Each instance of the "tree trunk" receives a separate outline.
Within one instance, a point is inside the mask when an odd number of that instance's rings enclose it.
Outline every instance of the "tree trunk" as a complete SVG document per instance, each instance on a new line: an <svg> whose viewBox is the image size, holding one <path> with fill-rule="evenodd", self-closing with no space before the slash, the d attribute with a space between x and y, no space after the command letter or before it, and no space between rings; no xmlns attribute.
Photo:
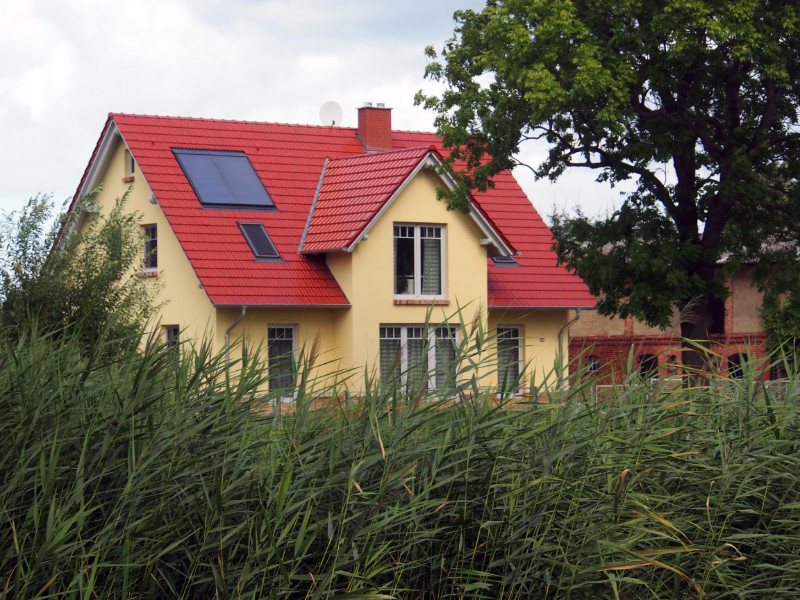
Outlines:
<svg viewBox="0 0 800 600"><path fill-rule="evenodd" d="M709 333L712 323L711 294L707 294L702 297L691 302L688 309L682 312L680 326L682 339L682 362L685 369L684 385L694 385L706 382L711 371L710 355L703 350L709 348Z"/></svg>

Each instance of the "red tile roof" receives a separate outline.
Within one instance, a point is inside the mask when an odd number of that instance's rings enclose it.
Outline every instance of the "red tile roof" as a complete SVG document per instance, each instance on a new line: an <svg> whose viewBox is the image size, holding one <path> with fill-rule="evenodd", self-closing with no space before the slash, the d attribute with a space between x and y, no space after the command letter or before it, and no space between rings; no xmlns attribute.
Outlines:
<svg viewBox="0 0 800 600"><path fill-rule="evenodd" d="M322 185L311 212L307 232L301 250L305 253L322 252L347 249L364 230L420 163L430 152L430 148L416 148L408 150L367 154L330 160L324 172Z"/></svg>
<svg viewBox="0 0 800 600"><path fill-rule="evenodd" d="M346 247L380 209L377 199L402 183L409 164L419 160L432 146L444 154L439 139L432 133L392 131L394 153L366 154L353 128L111 114L75 198L86 192L89 175L107 133L115 125L126 142L213 305L265 305L348 306L348 301L321 257L298 252L306 222L310 222L303 250ZM498 267L489 262L489 307L561 308L566 307L593 307L596 301L580 278L557 265L550 232L510 173L496 175L494 188L475 195L476 206L517 252L518 267ZM278 211L210 209L202 207L170 148L189 148L244 151L276 204ZM236 222L261 222L281 255L281 261L256 261ZM308 218L326 159L330 161L312 221ZM352 169L367 174L367 167L376 167L371 179L338 178ZM357 200L348 206L337 203L346 194ZM341 227L334 227L330 217L334 208Z"/></svg>

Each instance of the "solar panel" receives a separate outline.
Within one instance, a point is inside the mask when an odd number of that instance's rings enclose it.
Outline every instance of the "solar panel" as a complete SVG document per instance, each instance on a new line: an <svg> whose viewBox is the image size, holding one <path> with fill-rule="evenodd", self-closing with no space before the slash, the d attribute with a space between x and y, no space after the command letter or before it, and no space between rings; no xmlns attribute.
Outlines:
<svg viewBox="0 0 800 600"><path fill-rule="evenodd" d="M236 151L201 150L197 149L173 149L173 153L201 203L206 207L217 208L242 208L251 209L255 208L274 209L275 205L245 153Z"/></svg>
<svg viewBox="0 0 800 600"><path fill-rule="evenodd" d="M491 258L495 265L502 266L517 266L517 263L513 256L495 256Z"/></svg>
<svg viewBox="0 0 800 600"><path fill-rule="evenodd" d="M274 245L271 241L264 227L261 223L240 223L238 225L244 237L251 249L254 255L258 258L280 258L280 257Z"/></svg>

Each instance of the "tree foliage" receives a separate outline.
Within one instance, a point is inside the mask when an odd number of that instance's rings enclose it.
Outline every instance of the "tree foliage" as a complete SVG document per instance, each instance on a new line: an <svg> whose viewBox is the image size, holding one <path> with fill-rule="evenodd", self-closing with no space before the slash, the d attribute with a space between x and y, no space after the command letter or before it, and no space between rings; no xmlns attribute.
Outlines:
<svg viewBox="0 0 800 600"><path fill-rule="evenodd" d="M436 124L446 146L454 147L453 158L466 160L468 171L457 174L465 189L484 189L499 170L517 166L521 143L543 139L548 145L547 159L533 168L537 176L555 179L572 166L595 169L601 182L633 181L636 187L617 212L597 222L583 216L556 216L553 228L560 260L576 269L599 299L599 312L610 315L633 315L653 325L666 326L676 308L682 311L682 334L695 339L708 339L713 297L726 298L725 275L746 265L758 264L756 277L763 289L778 290L766 272L779 261L783 268L796 269L797 260L785 261L786 250L796 246L800 222L798 104L800 92L800 11L794 2L781 0L491 0L482 12L458 11L455 37L446 43L439 61L431 48L427 76L447 86L440 96L418 95L418 101L438 113ZM456 196L450 200L457 207L464 201Z"/></svg>
<svg viewBox="0 0 800 600"><path fill-rule="evenodd" d="M121 346L136 344L139 333L154 310L153 301L156 288L153 282L142 278L138 270L142 246L142 237L137 214L126 210L127 194L118 200L107 215L101 215L94 200L96 193L83 199L71 213L56 218L51 198L41 195L31 198L21 210L4 216L0 238L2 249L0 280L0 317L4 331L19 335L31 327L54 334L72 329L89 344L105 328L110 327L112 338L120 341Z"/></svg>

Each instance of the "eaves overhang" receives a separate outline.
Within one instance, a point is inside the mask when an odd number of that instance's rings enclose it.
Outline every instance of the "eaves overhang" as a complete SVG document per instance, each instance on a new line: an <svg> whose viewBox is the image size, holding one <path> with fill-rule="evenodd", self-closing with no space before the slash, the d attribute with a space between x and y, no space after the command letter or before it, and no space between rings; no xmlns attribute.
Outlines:
<svg viewBox="0 0 800 600"><path fill-rule="evenodd" d="M350 303L336 304L310 304L288 303L261 303L263 304L249 302L227 303L211 303L214 308L240 308L244 305L250 308L292 308L315 309L329 309L333 308L346 309L353 307Z"/></svg>
<svg viewBox="0 0 800 600"><path fill-rule="evenodd" d="M579 310L577 309L586 310L596 310L596 306L585 305L579 306L551 306L529 305L497 305L489 304L488 309L491 310Z"/></svg>

